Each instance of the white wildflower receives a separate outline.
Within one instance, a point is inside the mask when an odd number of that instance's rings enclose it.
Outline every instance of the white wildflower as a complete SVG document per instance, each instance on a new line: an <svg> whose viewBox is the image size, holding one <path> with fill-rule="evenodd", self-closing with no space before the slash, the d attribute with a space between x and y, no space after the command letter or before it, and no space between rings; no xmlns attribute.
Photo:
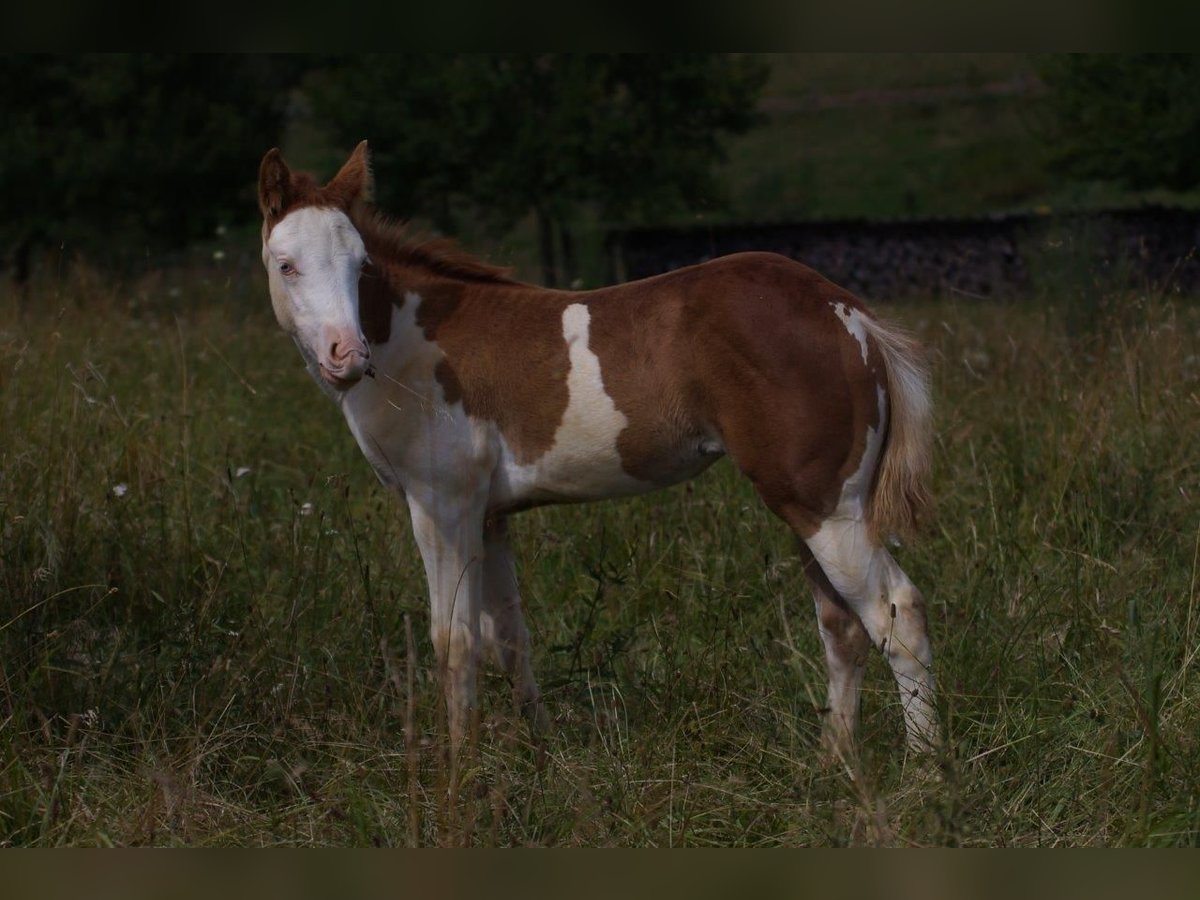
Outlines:
<svg viewBox="0 0 1200 900"><path fill-rule="evenodd" d="M252 468L245 466L241 466L236 469L234 473L234 478L240 478L252 472Z"/></svg>
<svg viewBox="0 0 1200 900"><path fill-rule="evenodd" d="M306 502L301 505L300 510L301 515L311 515L313 511L313 504L310 502Z"/></svg>
<svg viewBox="0 0 1200 900"><path fill-rule="evenodd" d="M124 497L128 491L128 486L124 483L119 483L113 486L112 491L113 495L118 498Z"/></svg>

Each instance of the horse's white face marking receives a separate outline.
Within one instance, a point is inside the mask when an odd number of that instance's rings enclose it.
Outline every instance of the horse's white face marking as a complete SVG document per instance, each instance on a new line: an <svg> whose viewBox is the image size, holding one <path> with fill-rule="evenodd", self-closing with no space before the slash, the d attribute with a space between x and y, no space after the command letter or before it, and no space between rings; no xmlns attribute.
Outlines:
<svg viewBox="0 0 1200 900"><path fill-rule="evenodd" d="M868 355L867 332L862 320L862 313L839 302L833 305L834 311L841 320L849 333L858 341L861 347L864 365L868 365Z"/></svg>
<svg viewBox="0 0 1200 900"><path fill-rule="evenodd" d="M358 279L367 254L360 236L344 212L332 208L304 207L287 214L264 239L263 261L268 273L272 301L279 324L293 335L312 370L330 384L342 391L359 381L368 368L370 353L361 330L358 309Z"/></svg>
<svg viewBox="0 0 1200 900"><path fill-rule="evenodd" d="M629 423L626 416L618 410L605 389L599 358L589 346L590 312L585 304L572 304L563 311L563 337L568 347L570 366L567 380L569 399L550 451L530 465L517 465L507 447L502 447L504 499L584 499L645 491L651 486L629 475L622 467L616 439Z"/></svg>

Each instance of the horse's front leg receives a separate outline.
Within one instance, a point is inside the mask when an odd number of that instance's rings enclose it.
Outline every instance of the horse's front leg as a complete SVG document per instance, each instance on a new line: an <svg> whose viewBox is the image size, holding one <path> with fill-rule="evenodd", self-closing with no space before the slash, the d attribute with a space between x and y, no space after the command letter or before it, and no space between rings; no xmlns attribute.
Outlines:
<svg viewBox="0 0 1200 900"><path fill-rule="evenodd" d="M420 492L409 492L408 497L414 532L425 566L431 602L431 637L447 703L452 760L456 760L476 713L476 682L481 640L480 619L484 558L483 537L484 505L482 497L459 498L447 495L422 497Z"/></svg>

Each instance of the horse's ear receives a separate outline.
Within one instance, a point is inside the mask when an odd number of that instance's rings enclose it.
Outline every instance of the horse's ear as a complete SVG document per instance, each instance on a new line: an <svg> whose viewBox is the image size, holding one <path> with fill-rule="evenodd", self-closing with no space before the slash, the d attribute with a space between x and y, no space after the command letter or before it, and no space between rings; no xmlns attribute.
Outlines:
<svg viewBox="0 0 1200 900"><path fill-rule="evenodd" d="M265 219L271 222L279 220L290 201L292 175L278 148L273 148L266 153L260 165L258 188L259 205Z"/></svg>
<svg viewBox="0 0 1200 900"><path fill-rule="evenodd" d="M333 197L346 210L359 203L370 203L373 197L374 184L367 141L363 140L358 145L336 175L326 186L324 190L327 196Z"/></svg>

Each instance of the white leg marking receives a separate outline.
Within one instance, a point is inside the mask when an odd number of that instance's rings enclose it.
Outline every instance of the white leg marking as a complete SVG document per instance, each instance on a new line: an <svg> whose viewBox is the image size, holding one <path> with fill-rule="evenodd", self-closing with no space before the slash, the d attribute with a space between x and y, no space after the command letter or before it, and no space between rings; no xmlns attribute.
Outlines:
<svg viewBox="0 0 1200 900"><path fill-rule="evenodd" d="M875 647L885 653L900 690L910 744L915 747L929 747L936 739L936 714L933 706L934 688L931 647L927 636L924 604L921 595L889 553L871 537L865 518L865 503L882 442L885 395L880 391L881 429L869 429L866 449L856 472L845 482L837 509L806 542L831 584L860 619Z"/></svg>
<svg viewBox="0 0 1200 900"><path fill-rule="evenodd" d="M863 520L831 518L807 542L833 586L860 618L874 646L884 653L892 669L900 692L910 743L915 746L929 746L936 738L936 714L933 707L934 685L931 648L927 635L923 600L918 591L888 552L872 542Z"/></svg>

